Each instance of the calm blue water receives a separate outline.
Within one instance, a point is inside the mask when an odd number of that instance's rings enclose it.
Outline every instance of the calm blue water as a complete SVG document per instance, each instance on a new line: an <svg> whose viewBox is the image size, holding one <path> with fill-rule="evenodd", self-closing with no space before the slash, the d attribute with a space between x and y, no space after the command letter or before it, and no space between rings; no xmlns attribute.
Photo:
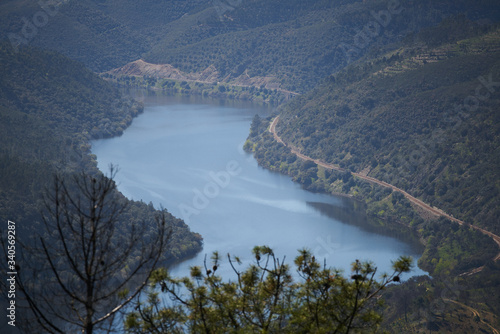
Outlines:
<svg viewBox="0 0 500 334"><path fill-rule="evenodd" d="M292 264L298 249L306 247L313 251L318 259L326 259L329 265L347 270L355 259L374 261L381 272L390 271L391 261L402 255L412 255L416 261L420 255L416 248L396 238L373 233L356 226L362 224L365 218L362 211L349 199L313 193L304 190L285 176L270 172L258 166L253 157L242 150L253 116L257 113L265 117L270 110L255 106L203 100L183 99L176 97L145 97L145 113L137 118L121 137L95 141L92 150L97 156L99 168L105 172L111 163L120 167L116 179L119 189L127 197L167 208L172 214L185 220L193 231L200 233L204 239L204 250L197 256L170 269L177 276L187 276L191 265L203 265L204 256L218 250L223 257L228 253L239 256L246 264L251 260L251 249L256 245L270 245L281 259L285 256L288 263ZM228 274L232 271L224 264L219 271L223 274ZM417 267L411 275L426 274Z"/></svg>

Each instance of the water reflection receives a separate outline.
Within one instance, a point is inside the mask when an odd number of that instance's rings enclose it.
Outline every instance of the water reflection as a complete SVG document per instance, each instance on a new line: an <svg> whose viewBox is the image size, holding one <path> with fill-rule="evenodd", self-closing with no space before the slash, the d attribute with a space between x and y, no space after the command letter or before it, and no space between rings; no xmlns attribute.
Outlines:
<svg viewBox="0 0 500 334"><path fill-rule="evenodd" d="M420 252L423 251L424 247L419 241L416 235L410 231L406 227L402 227L402 230L389 229L388 226L382 226L377 223L371 218L366 215L366 204L350 198L339 196L342 205L334 205L322 202L307 202L307 205L313 208L323 215L343 223L359 227L365 231L397 239L411 245L412 248Z"/></svg>

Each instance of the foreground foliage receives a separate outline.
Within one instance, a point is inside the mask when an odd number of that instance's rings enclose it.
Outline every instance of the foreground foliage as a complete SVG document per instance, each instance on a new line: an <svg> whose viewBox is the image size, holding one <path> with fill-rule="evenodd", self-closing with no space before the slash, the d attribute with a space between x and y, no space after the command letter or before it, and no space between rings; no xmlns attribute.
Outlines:
<svg viewBox="0 0 500 334"><path fill-rule="evenodd" d="M103 175L95 177L83 173L68 180L59 176L55 177L53 186L44 199L43 223L33 235L31 240L19 242L17 258L21 265L14 279L19 290L18 309L27 308L17 325L27 332L67 333L76 330L89 334L100 329L112 328L114 318L118 312L134 299L146 285L148 278L165 255L168 241L172 232L167 223L169 214L165 211L158 215L155 222L136 222L123 220L128 202L118 195L113 177L115 172L111 169L110 178ZM6 254L6 246L2 240L3 249Z"/></svg>
<svg viewBox="0 0 500 334"><path fill-rule="evenodd" d="M374 309L380 302L377 297L380 291L393 282L399 282L401 274L410 271L412 259L408 257L400 257L393 265L394 273L377 278L377 268L370 263L362 263L357 260L352 265L352 277L344 277L341 271L321 265L308 250L301 250L295 260L298 278L293 277L291 267L282 259L277 258L272 249L266 246L258 246L253 249L254 262L242 271L237 268L242 264L239 258L228 255L228 262L237 277L233 281L215 274L221 262L218 252L213 254L211 268L205 263L204 268L192 266L190 276L178 279L171 277L166 270L158 270L152 277L152 288L146 301L138 303L134 312L128 314L125 325L129 333L236 333L256 332L265 333L273 332L288 333L347 333L351 331L367 329L373 331L381 321L381 315Z"/></svg>
<svg viewBox="0 0 500 334"><path fill-rule="evenodd" d="M139 103L123 98L120 91L74 61L52 52L26 47L15 54L5 42L0 44L0 130L0 216L2 221L10 220L16 222L16 240L28 246L34 246L32 236L43 234L43 220L39 212L44 208L43 198L51 193L48 189L53 189L52 177L55 173L67 181L80 176L82 172L97 179L101 177L96 167L96 157L90 153L90 140L119 135L143 109ZM201 250L202 239L200 235L191 232L184 222L143 202L127 200L113 185L110 196L123 204L120 218L121 228L136 226L155 226L157 216L163 214L166 226L172 231L169 246L163 253L168 261L176 262ZM27 277L30 270L47 264L46 260L37 263L38 257L27 257L28 262L21 263L21 275ZM35 280L26 283L40 284L43 275L49 275L47 271L35 273ZM1 280L0 285L2 297L7 296L6 280ZM7 298L0 298L0 307L6 307ZM2 261L0 266L5 273L7 261ZM47 241L48 249L57 246ZM0 318L0 327L7 321ZM24 315L18 314L19 324ZM47 229L49 235L57 230ZM46 287L48 293L53 292ZM2 226L0 232L5 232Z"/></svg>

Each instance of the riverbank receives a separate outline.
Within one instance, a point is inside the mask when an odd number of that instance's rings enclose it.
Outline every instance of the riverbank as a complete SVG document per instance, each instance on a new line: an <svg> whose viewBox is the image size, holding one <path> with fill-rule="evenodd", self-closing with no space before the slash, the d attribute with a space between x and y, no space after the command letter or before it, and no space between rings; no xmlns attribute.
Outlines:
<svg viewBox="0 0 500 334"><path fill-rule="evenodd" d="M398 192L405 196L412 204L427 212L427 213L436 217L444 217L449 220L458 223L459 225L469 227L475 229L492 238L495 243L500 247L500 236L481 228L473 225L467 224L463 221L451 216L442 210L431 206L412 196L405 191L395 186L360 173L351 172L351 174L356 177L369 182ZM342 172L346 172L346 170L340 167L317 160L311 158L302 154L295 149L284 142L276 132L276 126L279 120L279 116L276 116L271 123L268 130L273 134L275 140L287 147L289 147L291 152L300 158L305 161L311 161L318 165L327 169L334 170ZM500 251L492 260L497 262L500 258ZM472 272L477 272L483 267L472 269Z"/></svg>
<svg viewBox="0 0 500 334"><path fill-rule="evenodd" d="M156 206L161 204L174 215L185 220L192 230L202 234L204 242L203 251L194 258L177 266L172 274L180 277L188 275L190 266L203 264L205 254L209 255L214 251L224 254L230 253L245 259L255 245L269 245L281 256L293 259L298 250L305 247L314 251L317 258L327 258L328 264L349 271L352 262L356 259L373 261L382 272L390 271L392 261L402 254L413 256L417 260L421 255L421 249L392 233L383 233L365 228L365 211L358 201L305 191L286 176L270 172L260 168L253 157L241 150L252 118L257 113L266 118L270 109L247 106L238 107L238 103L210 100L205 103L196 98L191 98L151 96L145 98L145 111L121 137L96 143L92 152L97 155L99 164L104 166L111 162L118 164L122 172L117 175L120 190L129 198L140 198ZM411 275L425 274L419 270Z"/></svg>
<svg viewBox="0 0 500 334"><path fill-rule="evenodd" d="M419 262L419 266L433 275L439 275L462 274L471 272L497 256L498 250L496 243L488 236L477 230L472 230L467 226L460 226L455 220L449 220L445 217L436 217L435 211L433 215L423 214L422 206L418 206L415 201L410 201L404 194L389 187L374 186L375 182L360 174L354 174L341 168L324 164L293 151L285 145L281 138L277 138L269 130L271 126L271 119L254 119L249 137L245 145L245 150L254 154L260 165L271 170L287 174L306 189L330 194L340 192L350 195L366 204L366 211L372 226L382 229L393 230L410 235L418 239L425 249L424 254Z"/></svg>
<svg viewBox="0 0 500 334"><path fill-rule="evenodd" d="M152 70L139 65L139 68L123 68L101 73L100 76L104 79L124 87L133 88L139 88L157 91L161 91L169 94L190 95L196 95L211 98L248 101L271 106L277 106L300 94L294 92L282 89L269 78L248 78L248 80L236 80L228 81L224 80L218 81L217 77L206 73L202 74L185 74L166 65L158 65L148 64L151 66L162 67Z"/></svg>

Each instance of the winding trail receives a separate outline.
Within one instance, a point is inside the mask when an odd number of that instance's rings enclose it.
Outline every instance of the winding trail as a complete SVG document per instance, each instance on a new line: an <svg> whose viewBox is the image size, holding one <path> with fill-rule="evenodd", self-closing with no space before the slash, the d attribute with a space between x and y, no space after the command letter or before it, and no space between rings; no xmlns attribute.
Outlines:
<svg viewBox="0 0 500 334"><path fill-rule="evenodd" d="M452 221L456 222L460 225L468 226L479 231L493 239L500 248L500 236L497 235L482 228L472 225L466 223L446 213L440 209L431 206L412 196L405 191L395 186L371 177L357 173L350 172L351 174L359 178L378 185L389 188L395 191L402 193L410 202L428 212L436 216L443 216ZM278 135L276 131L276 125L280 116L277 116L272 122L269 128L269 130L273 135L276 141L291 149L291 152L303 160L311 161L322 167L329 169L340 171L347 171L344 169L321 161L317 159L316 160L304 155L291 146L287 145ZM483 267L481 267L469 272L465 273L461 275L469 275L481 271ZM496 261L500 260L500 251L492 260Z"/></svg>
<svg viewBox="0 0 500 334"><path fill-rule="evenodd" d="M472 312L474 316L478 317L479 318L481 323L482 323L491 329L493 334L500 334L498 330L496 329L491 325L487 322L483 320L483 319L480 315L479 311L469 306L454 300L445 298L443 300L446 302L453 303L462 307Z"/></svg>

